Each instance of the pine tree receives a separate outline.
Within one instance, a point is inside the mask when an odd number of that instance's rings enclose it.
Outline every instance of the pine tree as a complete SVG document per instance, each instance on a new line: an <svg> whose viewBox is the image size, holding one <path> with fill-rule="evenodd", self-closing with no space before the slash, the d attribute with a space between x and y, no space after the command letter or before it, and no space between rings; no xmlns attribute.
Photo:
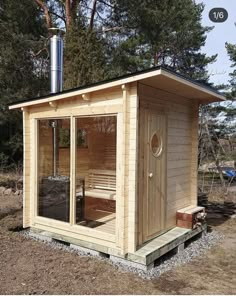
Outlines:
<svg viewBox="0 0 236 296"><path fill-rule="evenodd" d="M108 77L112 77L145 69L159 65L165 65L177 71L202 82L208 82L207 65L215 61L216 55L210 57L200 52L202 46L204 46L207 34L212 29L208 27L202 27L201 22L203 4L197 4L191 0L167 0L163 1L149 0L93 0L89 1L73 0L35 0L44 14L48 28L54 25L58 25L65 28L65 88L78 86Z"/></svg>
<svg viewBox="0 0 236 296"><path fill-rule="evenodd" d="M226 43L226 47L230 60L232 63L231 67L234 68L232 73L230 74L231 80L230 79L231 94L231 98L235 100L236 100L236 45L234 44Z"/></svg>
<svg viewBox="0 0 236 296"><path fill-rule="evenodd" d="M199 157L203 160L207 159L210 160L214 160L219 166L219 161L224 160L236 160L236 152L233 148L236 142L236 73L235 66L236 68L236 46L232 44L226 43L226 47L229 57L232 62L232 68L234 68L233 72L231 74L230 85L219 86L221 90L226 95L227 101L219 103L210 104L210 105L201 106L200 112L201 116L200 127L199 150L200 154ZM227 152L221 144L222 140L228 142L228 147Z"/></svg>
<svg viewBox="0 0 236 296"><path fill-rule="evenodd" d="M72 26L65 36L65 46L64 69L64 88L67 89L92 83L101 80L105 78L105 69L106 65L105 58L105 48L103 43L99 39L97 34L95 31L91 31L83 25Z"/></svg>
<svg viewBox="0 0 236 296"><path fill-rule="evenodd" d="M98 26L97 18L97 14L102 10L104 5L97 0L93 0L91 5L90 1L70 0L56 0L52 3L49 1L35 0L45 17L48 30L48 35L50 35L50 27L57 26L61 28L65 31L64 40L64 89L67 89L99 81L105 78L106 60L106 49L101 30L101 24Z"/></svg>
<svg viewBox="0 0 236 296"><path fill-rule="evenodd" d="M201 22L202 12L205 7L201 4L196 4L191 0L169 0L164 1L148 0L133 0L127 1L123 0L113 1L114 9L114 15L112 19L113 25L119 27L121 33L116 35L116 41L121 44L113 49L114 53L113 63L116 68L119 64L120 72L131 72L146 68L153 66L162 65L168 66L177 71L195 79L206 82L209 78L207 73L206 66L215 61L216 55L209 57L200 52L201 47L205 45L206 35L211 29L210 27L202 27Z"/></svg>
<svg viewBox="0 0 236 296"><path fill-rule="evenodd" d="M39 60L35 54L42 46L39 35L44 34L44 26L40 19L38 8L31 0L23 0L17 3L13 0L1 0L0 7L0 96L1 100L0 113L0 130L1 134L0 141L0 165L6 165L22 160L22 122L21 113L16 111L14 112L8 110L8 103L18 100L21 100L36 96L42 93L45 88L45 80L43 67L39 67L39 63L43 62L42 58Z"/></svg>

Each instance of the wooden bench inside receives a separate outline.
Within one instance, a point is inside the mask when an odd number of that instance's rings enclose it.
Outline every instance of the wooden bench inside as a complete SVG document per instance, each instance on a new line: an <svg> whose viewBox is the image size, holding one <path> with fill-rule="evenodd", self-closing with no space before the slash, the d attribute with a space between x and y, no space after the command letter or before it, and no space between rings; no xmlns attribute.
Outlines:
<svg viewBox="0 0 236 296"><path fill-rule="evenodd" d="M88 186L86 186L85 192L85 196L104 199L115 200L116 198L116 172L112 170L89 170Z"/></svg>

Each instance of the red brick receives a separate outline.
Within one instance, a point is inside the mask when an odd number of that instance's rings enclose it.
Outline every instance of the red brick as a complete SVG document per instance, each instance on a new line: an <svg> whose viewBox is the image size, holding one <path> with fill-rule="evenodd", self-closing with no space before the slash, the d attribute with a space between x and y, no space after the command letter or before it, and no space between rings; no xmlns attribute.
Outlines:
<svg viewBox="0 0 236 296"><path fill-rule="evenodd" d="M191 214L181 213L177 212L177 220L180 219L180 220L192 222L193 218L193 215Z"/></svg>
<svg viewBox="0 0 236 296"><path fill-rule="evenodd" d="M185 221L181 220L177 220L177 226L180 227L190 229L192 229L193 225L192 222Z"/></svg>
<svg viewBox="0 0 236 296"><path fill-rule="evenodd" d="M198 211L193 211L193 213L185 213L183 208L183 212L182 213L180 209L176 214L176 223L178 227L184 227L182 228L192 229L194 226L196 222L195 218L198 212L201 212L205 210L202 210L202 209Z"/></svg>

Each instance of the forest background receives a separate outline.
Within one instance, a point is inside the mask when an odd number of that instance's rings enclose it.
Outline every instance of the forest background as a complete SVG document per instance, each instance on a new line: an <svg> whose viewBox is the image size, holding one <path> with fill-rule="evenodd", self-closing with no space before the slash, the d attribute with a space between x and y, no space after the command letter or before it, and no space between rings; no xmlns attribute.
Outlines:
<svg viewBox="0 0 236 296"><path fill-rule="evenodd" d="M64 89L68 89L162 65L207 85L215 87L227 97L227 101L223 103L217 103L200 107L199 136L199 166L207 162L213 162L218 167L222 160L236 161L236 110L235 106L236 88L236 44L226 43L226 50L232 65L232 70L228 84L220 85L213 85L210 81L210 75L207 70L208 65L216 61L217 55L209 56L201 51L206 41L207 35L214 27L204 27L201 22L204 4L189 0L128 0L22 0L17 2L13 0L1 0L0 7L0 152L0 171L18 170L22 168L23 145L22 134L22 112L8 110L8 103L49 94L49 49L50 27L58 27L64 31Z"/></svg>

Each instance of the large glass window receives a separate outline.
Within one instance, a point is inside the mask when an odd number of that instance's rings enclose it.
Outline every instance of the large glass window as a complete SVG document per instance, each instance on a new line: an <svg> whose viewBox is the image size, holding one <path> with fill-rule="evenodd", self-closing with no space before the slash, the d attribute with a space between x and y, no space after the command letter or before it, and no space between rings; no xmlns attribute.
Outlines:
<svg viewBox="0 0 236 296"><path fill-rule="evenodd" d="M70 196L70 119L46 119L38 121L38 215L41 216L67 222L69 222Z"/></svg>
<svg viewBox="0 0 236 296"><path fill-rule="evenodd" d="M76 173L76 224L96 229L108 233L115 234L116 206L116 131L117 129L116 116L102 116L98 117L85 117L76 119L77 133L77 150Z"/></svg>

